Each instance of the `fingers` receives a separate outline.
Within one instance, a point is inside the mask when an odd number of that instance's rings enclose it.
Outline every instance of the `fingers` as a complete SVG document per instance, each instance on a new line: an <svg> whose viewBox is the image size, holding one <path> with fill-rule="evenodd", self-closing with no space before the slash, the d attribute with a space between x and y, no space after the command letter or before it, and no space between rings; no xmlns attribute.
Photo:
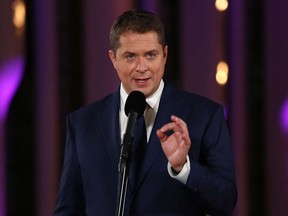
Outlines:
<svg viewBox="0 0 288 216"><path fill-rule="evenodd" d="M187 125L182 119L174 115L172 115L171 118L172 122L166 124L159 129L156 133L158 137L158 138L161 142L165 142L168 138L169 136L167 133L172 130L178 143L183 145L188 144L188 146L191 142Z"/></svg>
<svg viewBox="0 0 288 216"><path fill-rule="evenodd" d="M174 115L172 115L171 118L172 121L176 123L177 127L178 126L182 133L185 131L187 131L187 126L185 122L181 119L178 117Z"/></svg>
<svg viewBox="0 0 288 216"><path fill-rule="evenodd" d="M166 124L160 128L160 131L163 133L165 133L169 131L177 132L178 131L183 134L184 133L188 133L188 129L186 124L183 120L178 117L174 115L172 115L171 118L172 122Z"/></svg>
<svg viewBox="0 0 288 216"><path fill-rule="evenodd" d="M168 137L167 136L165 133L166 132L161 131L161 129L160 129L156 131L156 134L161 143L166 141Z"/></svg>
<svg viewBox="0 0 288 216"><path fill-rule="evenodd" d="M184 143L189 143L191 142L190 139L189 133L187 125L183 120L176 116L172 115L171 118L172 121L176 121L175 122L180 130L182 136L181 138L186 142Z"/></svg>

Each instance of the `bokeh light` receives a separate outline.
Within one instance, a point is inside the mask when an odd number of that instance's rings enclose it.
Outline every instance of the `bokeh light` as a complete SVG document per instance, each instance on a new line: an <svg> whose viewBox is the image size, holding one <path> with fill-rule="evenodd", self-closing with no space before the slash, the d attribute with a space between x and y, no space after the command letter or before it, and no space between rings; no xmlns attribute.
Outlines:
<svg viewBox="0 0 288 216"><path fill-rule="evenodd" d="M26 8L25 3L21 0L17 0L12 3L13 14L13 23L16 29L23 29L25 27L26 19Z"/></svg>
<svg viewBox="0 0 288 216"><path fill-rule="evenodd" d="M225 85L228 81L229 68L226 62L222 61L220 61L217 66L216 75L215 77L218 84L221 85Z"/></svg>
<svg viewBox="0 0 288 216"><path fill-rule="evenodd" d="M228 9L228 4L229 6L228 1L229 0L216 0L215 2L215 6L218 11L222 12Z"/></svg>

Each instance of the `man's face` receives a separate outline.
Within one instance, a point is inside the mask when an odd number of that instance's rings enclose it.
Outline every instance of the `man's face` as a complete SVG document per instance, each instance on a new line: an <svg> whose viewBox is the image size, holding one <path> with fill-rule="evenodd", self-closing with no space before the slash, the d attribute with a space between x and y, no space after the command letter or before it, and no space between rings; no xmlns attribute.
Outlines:
<svg viewBox="0 0 288 216"><path fill-rule="evenodd" d="M162 45L158 41L158 37L156 32L150 32L142 34L130 32L127 32L120 36L120 46L115 53L110 50L109 53L110 58L117 72L120 79L123 84L125 90L128 94L132 91L137 90L143 92L145 96L149 96L153 94L157 89L163 76L168 52L167 45L163 51Z"/></svg>

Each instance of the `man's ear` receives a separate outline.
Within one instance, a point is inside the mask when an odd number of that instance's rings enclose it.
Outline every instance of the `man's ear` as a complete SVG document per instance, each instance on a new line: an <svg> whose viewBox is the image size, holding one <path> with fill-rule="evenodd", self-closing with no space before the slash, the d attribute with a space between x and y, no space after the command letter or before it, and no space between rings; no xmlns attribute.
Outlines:
<svg viewBox="0 0 288 216"><path fill-rule="evenodd" d="M167 60L168 52L168 46L166 45L164 49L164 56Z"/></svg>
<svg viewBox="0 0 288 216"><path fill-rule="evenodd" d="M165 65L167 60L168 54L168 46L166 45L163 51L164 63Z"/></svg>
<svg viewBox="0 0 288 216"><path fill-rule="evenodd" d="M116 56L112 50L109 50L109 56L112 63L115 69L116 69Z"/></svg>

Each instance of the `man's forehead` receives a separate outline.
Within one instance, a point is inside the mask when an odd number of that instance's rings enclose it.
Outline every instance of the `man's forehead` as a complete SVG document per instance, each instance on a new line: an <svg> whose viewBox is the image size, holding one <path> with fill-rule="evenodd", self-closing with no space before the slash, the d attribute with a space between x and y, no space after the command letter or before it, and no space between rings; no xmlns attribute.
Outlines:
<svg viewBox="0 0 288 216"><path fill-rule="evenodd" d="M119 44L120 46L119 48L124 46L133 48L133 47L137 48L145 46L146 47L149 49L155 49L156 46L161 46L161 45L156 34L146 33L148 34L138 34L134 33L132 34L125 34L120 36Z"/></svg>
<svg viewBox="0 0 288 216"><path fill-rule="evenodd" d="M162 48L163 47L159 44L158 43L157 47L153 46L121 46L116 50L120 51L118 53L122 55L129 54L142 54L157 53L161 52Z"/></svg>

